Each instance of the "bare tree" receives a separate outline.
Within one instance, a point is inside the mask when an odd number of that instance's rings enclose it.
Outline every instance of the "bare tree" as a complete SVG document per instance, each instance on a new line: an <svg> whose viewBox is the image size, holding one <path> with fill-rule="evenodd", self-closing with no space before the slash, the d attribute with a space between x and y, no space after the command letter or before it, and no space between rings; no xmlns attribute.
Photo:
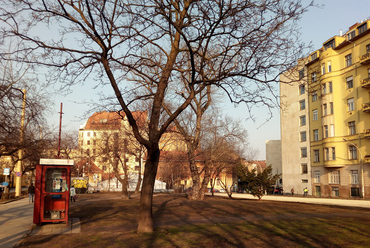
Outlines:
<svg viewBox="0 0 370 248"><path fill-rule="evenodd" d="M57 82L63 81L70 85L84 81L90 76L101 79L100 83L104 84L108 80L121 107L128 119L137 140L147 148L147 154L141 198L138 232L153 232L152 203L153 190L160 152L158 145L162 134L173 121L190 103L196 95L209 85L213 84L225 90L232 101L238 103L244 102L249 107L261 104L273 107L277 102L272 84L279 81L279 75L296 62L303 47L297 40L299 36L296 24L300 17L307 9L300 1L284 0L256 1L195 1L191 0L170 2L158 0L108 0L104 1L82 0L71 1L61 0L17 0L5 0L0 8L0 18L4 23L2 37L8 38L19 37L25 46L14 53L12 59L48 66L52 69L50 80ZM148 137L141 136L129 105L135 101L151 101ZM179 76L186 71L189 75L188 86L190 90L184 97L176 93ZM172 115L163 119L162 103L170 97L175 104ZM50 28L54 35L44 35L37 31Z"/></svg>

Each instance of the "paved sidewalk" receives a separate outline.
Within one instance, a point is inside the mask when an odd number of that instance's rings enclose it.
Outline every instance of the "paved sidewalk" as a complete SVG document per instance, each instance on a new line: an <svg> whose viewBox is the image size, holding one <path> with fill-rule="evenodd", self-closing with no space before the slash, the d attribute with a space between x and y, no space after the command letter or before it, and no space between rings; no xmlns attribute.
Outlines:
<svg viewBox="0 0 370 248"><path fill-rule="evenodd" d="M370 200L354 199L348 199L326 198L322 198L297 196L291 197L293 196L271 195L264 195L261 200L278 201L286 202L307 203L312 204L329 205L342 206L351 207L370 208ZM233 198L254 199L259 199L250 194L237 193L233 193L232 196ZM215 193L214 196L227 196L227 193Z"/></svg>
<svg viewBox="0 0 370 248"><path fill-rule="evenodd" d="M40 226L33 224L33 204L29 204L28 198L21 198L4 204L0 204L0 248L11 248L15 247L20 240L24 237L28 235L52 235L78 233L80 232L80 222L79 218L73 218L69 219L68 224L64 223L60 223L56 224L52 223L47 223Z"/></svg>

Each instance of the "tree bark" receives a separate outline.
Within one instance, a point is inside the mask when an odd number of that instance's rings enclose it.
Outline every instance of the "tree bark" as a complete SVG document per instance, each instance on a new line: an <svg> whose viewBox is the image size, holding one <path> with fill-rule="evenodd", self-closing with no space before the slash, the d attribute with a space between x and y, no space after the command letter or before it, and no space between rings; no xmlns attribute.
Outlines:
<svg viewBox="0 0 370 248"><path fill-rule="evenodd" d="M148 158L146 162L144 172L144 176L141 193L140 204L140 210L138 228L137 232L140 233L149 232L153 232L154 228L152 212L152 206L154 185L159 161L160 151L157 143L153 145L155 147L148 147Z"/></svg>

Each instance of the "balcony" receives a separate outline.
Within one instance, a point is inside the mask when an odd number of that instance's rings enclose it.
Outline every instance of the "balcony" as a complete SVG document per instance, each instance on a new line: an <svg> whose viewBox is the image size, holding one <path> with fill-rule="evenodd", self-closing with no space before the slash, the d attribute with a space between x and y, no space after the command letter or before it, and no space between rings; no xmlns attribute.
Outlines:
<svg viewBox="0 0 370 248"><path fill-rule="evenodd" d="M370 102L366 103L365 102L362 106L363 110L363 112L370 113Z"/></svg>
<svg viewBox="0 0 370 248"><path fill-rule="evenodd" d="M370 155L365 155L364 158L363 162L368 164L369 162L370 164Z"/></svg>
<svg viewBox="0 0 370 248"><path fill-rule="evenodd" d="M360 56L360 63L364 65L369 64L370 64L370 52L365 53L364 55Z"/></svg>
<svg viewBox="0 0 370 248"><path fill-rule="evenodd" d="M370 88L370 77L366 78L361 81L361 86L364 88Z"/></svg>
<svg viewBox="0 0 370 248"><path fill-rule="evenodd" d="M370 129L365 129L364 132L364 137L366 138L370 138Z"/></svg>

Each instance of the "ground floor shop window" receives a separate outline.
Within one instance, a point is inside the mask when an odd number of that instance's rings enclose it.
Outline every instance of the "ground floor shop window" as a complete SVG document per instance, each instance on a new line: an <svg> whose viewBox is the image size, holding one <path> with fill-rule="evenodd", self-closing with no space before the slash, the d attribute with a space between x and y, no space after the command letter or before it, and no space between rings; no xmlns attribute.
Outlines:
<svg viewBox="0 0 370 248"><path fill-rule="evenodd" d="M330 194L334 197L339 197L339 187L332 187L332 194Z"/></svg>
<svg viewBox="0 0 370 248"><path fill-rule="evenodd" d="M351 196L354 197L359 197L360 196L359 192L359 188L353 187L351 189Z"/></svg>

